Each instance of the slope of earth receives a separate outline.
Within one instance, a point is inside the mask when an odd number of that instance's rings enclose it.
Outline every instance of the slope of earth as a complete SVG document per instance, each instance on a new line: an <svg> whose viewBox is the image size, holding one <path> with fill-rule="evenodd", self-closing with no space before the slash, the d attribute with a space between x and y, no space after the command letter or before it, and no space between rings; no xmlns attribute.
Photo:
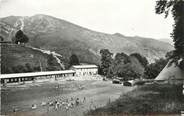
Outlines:
<svg viewBox="0 0 184 116"><path fill-rule="evenodd" d="M43 72L44 71L48 69L46 69L49 65L48 66L48 61L49 57L48 54L45 54L39 51L35 50L32 49L21 45L11 44L2 44L1 47L1 69L2 73L12 73L13 69L13 67L20 66L25 66L26 63L29 63L32 68L37 67L41 67ZM59 65L55 59L53 57L53 66L60 68Z"/></svg>
<svg viewBox="0 0 184 116"><path fill-rule="evenodd" d="M114 53L123 52L129 54L136 52L141 54L148 58L149 61L152 62L156 59L160 58L165 56L166 53L174 48L170 44L158 41L153 39L140 37L134 36L136 37L128 37L118 33L114 34L110 34L102 33L90 30L60 19L45 15L35 15L30 17L20 17L12 16L4 18L1 18L1 25L4 25L4 28L10 27L11 28L21 28L27 34L30 39L30 44L35 47L55 51L60 54L67 58L74 53L78 55L81 62L83 62L99 64L100 60L100 56L99 51L105 48L109 50ZM4 34L3 37L7 38L6 34ZM5 33L7 32L2 32Z"/></svg>
<svg viewBox="0 0 184 116"><path fill-rule="evenodd" d="M89 111L87 115L94 116L125 116L167 116L169 115L176 116L180 115L184 108L184 98L183 100L184 95L182 93L182 85L161 84L154 83L156 84L152 84L141 86L123 95L117 100L116 101L109 104L104 107L98 108L94 110Z"/></svg>

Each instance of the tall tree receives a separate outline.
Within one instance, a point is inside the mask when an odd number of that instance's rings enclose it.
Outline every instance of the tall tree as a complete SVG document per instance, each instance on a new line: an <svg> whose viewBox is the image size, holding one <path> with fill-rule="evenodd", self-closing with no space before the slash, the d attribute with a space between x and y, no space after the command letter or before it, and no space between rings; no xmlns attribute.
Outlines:
<svg viewBox="0 0 184 116"><path fill-rule="evenodd" d="M138 53L133 53L129 55L132 56L133 56L137 58L142 65L142 66L146 67L148 64L148 60L146 59L147 58Z"/></svg>
<svg viewBox="0 0 184 116"><path fill-rule="evenodd" d="M72 54L70 57L69 65L71 66L74 65L79 65L80 63L77 55L76 54Z"/></svg>
<svg viewBox="0 0 184 116"><path fill-rule="evenodd" d="M29 40L29 38L24 34L22 30L20 30L16 32L15 37L14 39L16 40L13 40L16 44L21 43L27 43Z"/></svg>
<svg viewBox="0 0 184 116"><path fill-rule="evenodd" d="M50 54L49 56L48 54L47 61L47 65L48 65L46 69L46 70L50 71L54 71L57 70L57 64L58 64L56 60L53 55L54 54Z"/></svg>
<svg viewBox="0 0 184 116"><path fill-rule="evenodd" d="M100 66L102 70L103 75L107 76L108 70L109 72L109 68L111 65L113 60L112 57L113 54L107 49L102 49L101 51L100 49L101 59L101 66Z"/></svg>
<svg viewBox="0 0 184 116"><path fill-rule="evenodd" d="M123 53L117 53L115 56L115 64L118 64L122 62L122 60L125 65L127 63L130 62L130 60L128 55L122 52Z"/></svg>
<svg viewBox="0 0 184 116"><path fill-rule="evenodd" d="M174 43L175 49L174 53L173 58L177 60L176 61L181 58L184 59L184 1L182 0L160 0L158 1L157 1L155 9L156 9L156 13L159 14L165 14L165 17L167 17L170 12L171 12L174 19L173 31L171 35L172 35Z"/></svg>

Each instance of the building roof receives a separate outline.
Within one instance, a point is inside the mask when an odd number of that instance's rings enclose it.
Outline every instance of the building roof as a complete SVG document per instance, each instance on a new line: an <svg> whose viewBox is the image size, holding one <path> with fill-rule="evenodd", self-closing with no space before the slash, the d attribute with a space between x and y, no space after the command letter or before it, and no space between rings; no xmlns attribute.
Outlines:
<svg viewBox="0 0 184 116"><path fill-rule="evenodd" d="M50 75L65 74L71 74L76 72L72 70L63 70L61 71L53 71L41 72L37 72L25 73L21 73L7 74L1 74L0 77L1 79L8 78L24 77L29 77L44 76Z"/></svg>
<svg viewBox="0 0 184 116"><path fill-rule="evenodd" d="M74 65L71 67L76 68L81 68L79 69L84 68L98 68L98 66L94 65Z"/></svg>

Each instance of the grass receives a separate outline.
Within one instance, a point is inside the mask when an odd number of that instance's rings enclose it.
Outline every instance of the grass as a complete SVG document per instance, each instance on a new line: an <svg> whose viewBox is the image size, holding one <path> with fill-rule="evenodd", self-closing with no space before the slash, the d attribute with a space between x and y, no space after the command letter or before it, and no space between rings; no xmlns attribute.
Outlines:
<svg viewBox="0 0 184 116"><path fill-rule="evenodd" d="M48 57L48 55L41 52L21 45L12 44L10 45L5 45L1 46L1 63L2 73L7 73L9 72L5 69L9 69L12 74L13 72L12 67L20 65L25 66L26 62L27 63L31 64L31 67L39 67L41 65L44 71L46 70L46 67L48 67L48 61L47 63ZM59 68L59 64L54 59L54 67L56 64Z"/></svg>
<svg viewBox="0 0 184 116"><path fill-rule="evenodd" d="M141 86L132 91L127 93L128 94L123 95L118 99L114 102L108 104L104 107L89 111L87 114L88 115L103 116L114 115L112 116L133 115L173 115L180 114L181 111L184 110L184 97L182 94L182 86L180 85L160 84L150 84L152 85L147 85Z"/></svg>

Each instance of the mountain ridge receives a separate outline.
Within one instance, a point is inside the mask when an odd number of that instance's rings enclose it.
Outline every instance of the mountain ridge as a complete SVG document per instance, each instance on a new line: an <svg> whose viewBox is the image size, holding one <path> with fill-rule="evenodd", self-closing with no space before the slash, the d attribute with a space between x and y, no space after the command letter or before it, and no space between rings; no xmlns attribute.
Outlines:
<svg viewBox="0 0 184 116"><path fill-rule="evenodd" d="M136 36L132 37L123 35L119 33L111 34L94 31L77 25L61 19L46 15L42 15L38 14L40 15L35 15L30 17L26 17L14 16L2 18L0 20L1 23L6 23L12 26L14 26L17 22L22 23L22 22L17 20L23 20L24 24L20 24L21 26L24 25L23 30L30 39L29 45L36 47L48 50L56 51L66 57L68 57L73 53L77 54L82 62L96 63L99 64L100 60L100 55L99 53L100 49L108 49L114 53L123 52L127 54L135 53L135 52L139 53L148 58L149 62L153 62L154 60L165 56L166 52L173 50L173 46L167 43L161 42L157 40L151 38L147 38ZM7 38L6 36L3 37Z"/></svg>

